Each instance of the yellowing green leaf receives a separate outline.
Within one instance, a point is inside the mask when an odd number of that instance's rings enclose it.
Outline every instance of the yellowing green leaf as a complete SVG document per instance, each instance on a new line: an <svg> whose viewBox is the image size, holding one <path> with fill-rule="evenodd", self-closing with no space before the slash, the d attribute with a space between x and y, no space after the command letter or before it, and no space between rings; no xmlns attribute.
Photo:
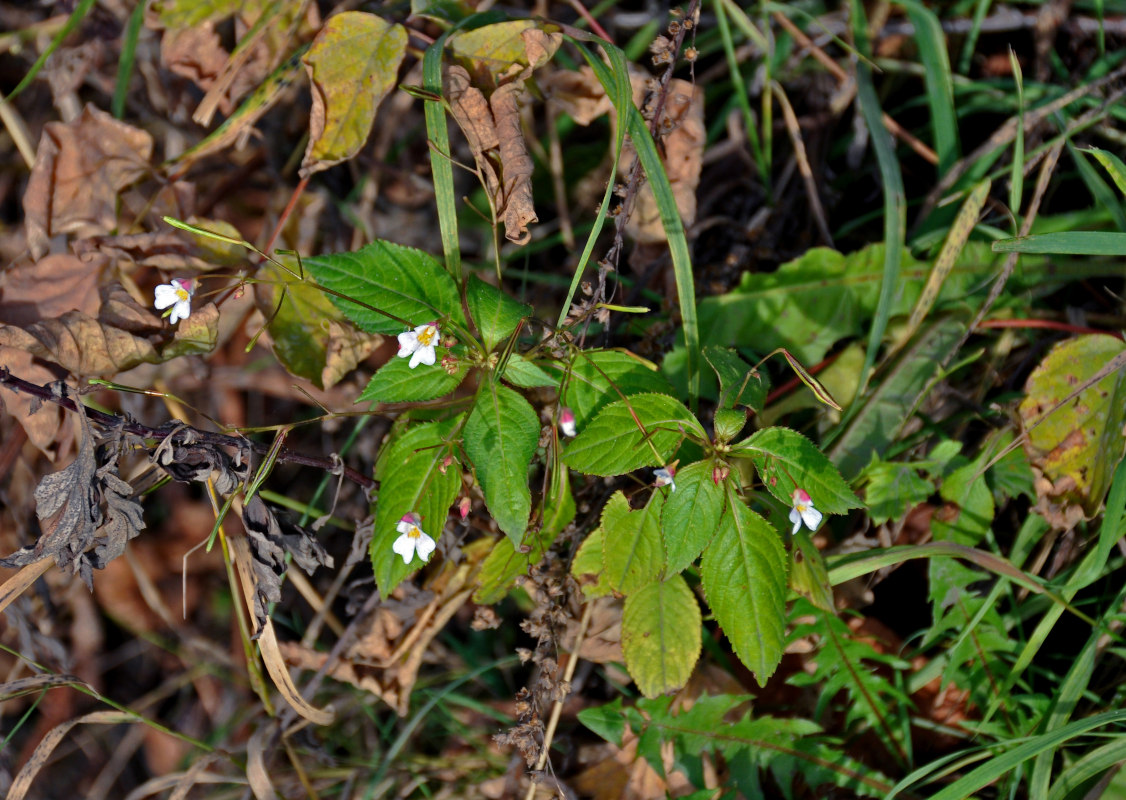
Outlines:
<svg viewBox="0 0 1126 800"><path fill-rule="evenodd" d="M643 695L650 698L677 690L686 684L698 659L701 648L701 613L693 593L681 576L675 575L666 580L653 582L626 598L622 620L622 649L627 669Z"/></svg>
<svg viewBox="0 0 1126 800"><path fill-rule="evenodd" d="M610 498L602 512L603 558L607 582L614 590L628 595L656 579L664 567L665 558L661 540L659 520L664 501L662 492L654 491L644 509L632 510L628 499L620 490Z"/></svg>
<svg viewBox="0 0 1126 800"><path fill-rule="evenodd" d="M398 71L406 50L407 34L403 27L366 12L350 11L338 14L328 19L303 59L310 78L313 100L310 122L310 137L302 165L301 176L307 176L353 157L367 141L379 104L396 84Z"/></svg>
<svg viewBox="0 0 1126 800"><path fill-rule="evenodd" d="M1037 481L1037 492L1041 498L1040 509L1051 521L1065 527L1077 515L1067 507L1073 507L1090 515L1098 508L1109 485L1110 477L1126 446L1122 431L1126 412L1126 370L1118 370L1083 390L1077 397L1060 407L1056 407L1111 360L1126 350L1126 345L1110 336L1090 335L1073 338L1056 345L1030 376L1025 388L1027 395L1018 410L1028 434L1026 449L1033 465L1051 485Z"/></svg>

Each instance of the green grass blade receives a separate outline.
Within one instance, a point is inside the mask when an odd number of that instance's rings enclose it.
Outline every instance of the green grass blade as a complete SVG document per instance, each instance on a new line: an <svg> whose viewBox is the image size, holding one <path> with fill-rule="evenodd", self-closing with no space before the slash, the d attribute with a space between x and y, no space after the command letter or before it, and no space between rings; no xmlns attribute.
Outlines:
<svg viewBox="0 0 1126 800"><path fill-rule="evenodd" d="M1023 193L1023 175L1025 159L1024 146L1024 112L1025 108L1023 88L1023 79L1020 64L1014 51L1010 46L1009 55L1011 68L1013 72L1017 94L1019 125L1014 142L1010 182L1009 205L1013 215L1019 215Z"/></svg>
<svg viewBox="0 0 1126 800"><path fill-rule="evenodd" d="M114 94L111 105L111 111L113 116L119 120L123 117L129 82L132 75L137 45L140 31L144 18L145 3L138 3L131 14L124 32L116 79Z"/></svg>
<svg viewBox="0 0 1126 800"><path fill-rule="evenodd" d="M653 192L669 245L674 271L687 353L686 367L690 400L694 408L699 394L699 376L700 342L691 259L684 228L669 181L662 164L655 144L641 115L631 101L626 111L625 125ZM615 65L613 71L602 62L587 55L588 62L603 85L609 93L614 85L618 57L624 60L621 50L604 43L602 47Z"/></svg>
<svg viewBox="0 0 1126 800"><path fill-rule="evenodd" d="M936 15L918 0L897 0L898 4L905 8L915 30L915 40L919 50L920 61L925 70L925 83L933 130L935 150L939 158L938 170L940 175L946 172L959 157L959 144L956 113L954 107L953 78L942 27Z"/></svg>
<svg viewBox="0 0 1126 800"><path fill-rule="evenodd" d="M766 188L766 194L770 195L769 183L770 173L758 135L754 115L751 109L746 86L736 56L734 43L725 7L731 0L715 0L714 4L717 22L734 93L734 98L742 113L750 151Z"/></svg>
<svg viewBox="0 0 1126 800"><path fill-rule="evenodd" d="M614 151L611 178L608 182L597 214L575 269L566 298L560 310L557 325L562 327L611 206L620 157L625 138L625 125L618 125ZM591 40L601 44L611 63L608 73L609 82L600 75L600 79L621 120L626 113L632 107L632 88L629 78L624 54L620 49L593 38ZM602 64L586 47L580 47L581 51L588 62Z"/></svg>
<svg viewBox="0 0 1126 800"><path fill-rule="evenodd" d="M993 252L1012 252L1036 254L1111 256L1116 257L1126 256L1126 233L1099 231L1068 231L1003 239L992 243Z"/></svg>
<svg viewBox="0 0 1126 800"><path fill-rule="evenodd" d="M1089 148L1081 148L1082 152L1090 153L1104 168L1111 177L1120 193L1126 195L1126 165L1116 154L1094 147Z"/></svg>
<svg viewBox="0 0 1126 800"><path fill-rule="evenodd" d="M423 60L423 87L439 100L424 100L424 112L427 135L430 146L430 159L441 238L446 268L460 284L462 274L458 236L457 207L449 138L445 110L442 100L442 88L441 65L444 44L452 29L438 38L425 52Z"/></svg>
<svg viewBox="0 0 1126 800"><path fill-rule="evenodd" d="M962 51L958 66L958 72L963 75L969 72L972 59L981 30L982 25L992 5L992 0L978 0L974 10L974 14L971 28L962 47Z"/></svg>
<svg viewBox="0 0 1126 800"><path fill-rule="evenodd" d="M974 792L992 783L1038 754L1053 752L1070 740L1097 728L1126 722L1126 710L1119 710L1100 714L1069 724L1055 731L1037 736L990 760L932 796L930 800L965 800Z"/></svg>
<svg viewBox="0 0 1126 800"><path fill-rule="evenodd" d="M94 4L94 0L81 0L75 8L66 22L52 39L48 46L40 55L24 77L8 95L5 99L11 101L32 83L45 64L47 60L62 43L79 25Z"/></svg>
<svg viewBox="0 0 1126 800"><path fill-rule="evenodd" d="M1097 205L1107 211L1120 231L1126 231L1126 213L1121 202L1102 176L1091 164L1086 154L1072 143L1069 138L1066 145L1068 151L1075 163L1081 178L1091 194Z"/></svg>
<svg viewBox="0 0 1126 800"><path fill-rule="evenodd" d="M861 111L871 135L870 140L876 155L883 186L885 258L880 296L868 340L864 366L861 375L861 389L856 395L860 397L866 387L886 330L893 298L899 278L906 225L906 199L903 181L892 138L883 123L882 112L873 82L871 68L862 60L856 64L858 96ZM857 47L865 55L869 52L866 29L867 21L862 4L857 0L852 0L853 31ZM859 408L861 404L857 403L851 408Z"/></svg>
<svg viewBox="0 0 1126 800"><path fill-rule="evenodd" d="M1043 793L1038 795L1030 793L1032 797L1047 797L1047 800L1065 800L1069 797L1088 796L1076 794L1079 789L1097 777L1116 767L1126 760L1126 737L1120 737L1090 752L1080 759L1064 769L1051 783L1050 788L1046 785L1042 787ZM1115 796L1108 791L1103 797L1109 798Z"/></svg>

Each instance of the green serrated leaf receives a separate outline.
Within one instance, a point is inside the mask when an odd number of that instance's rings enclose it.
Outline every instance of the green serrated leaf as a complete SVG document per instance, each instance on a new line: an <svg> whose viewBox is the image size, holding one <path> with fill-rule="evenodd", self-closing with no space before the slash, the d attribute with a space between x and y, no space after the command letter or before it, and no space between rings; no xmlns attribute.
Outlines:
<svg viewBox="0 0 1126 800"><path fill-rule="evenodd" d="M866 467L861 477L866 481L865 500L872 523L880 526L890 519L899 519L911 508L926 500L936 489L931 482L919 475L917 466L907 463L877 461L873 455L873 462Z"/></svg>
<svg viewBox="0 0 1126 800"><path fill-rule="evenodd" d="M523 388L553 387L558 385L558 380L536 365L519 354L513 353L509 357L502 374L503 379L516 386Z"/></svg>
<svg viewBox="0 0 1126 800"><path fill-rule="evenodd" d="M763 409L768 386L765 378L748 364L731 348L708 346L703 349L704 357L715 371L720 383L720 406L726 410L741 405L759 412Z"/></svg>
<svg viewBox="0 0 1126 800"><path fill-rule="evenodd" d="M629 501L619 490L609 500L603 510L601 518L601 529L603 533L603 559L606 583L616 591L628 595L656 579L664 567L665 559L661 541L660 516L665 496L659 491L654 491L645 507L636 511L631 509Z"/></svg>
<svg viewBox="0 0 1126 800"><path fill-rule="evenodd" d="M622 620L622 650L627 669L643 695L650 698L683 688L690 677L700 654L702 621L699 604L682 576L674 575L666 580L653 582L626 597Z"/></svg>
<svg viewBox="0 0 1126 800"><path fill-rule="evenodd" d="M458 359L458 371L451 376L443 367L441 361L448 351L444 348L436 348L437 363L431 366L419 365L411 369L407 358L392 358L376 372L355 402L417 402L430 400L446 395L460 385L468 370L468 361L463 357Z"/></svg>
<svg viewBox="0 0 1126 800"><path fill-rule="evenodd" d="M599 527L587 535L580 546L571 564L571 574L579 583L583 593L589 600L611 594L613 591L605 577L605 570L603 554L604 538L604 531Z"/></svg>
<svg viewBox="0 0 1126 800"><path fill-rule="evenodd" d="M794 431L780 426L761 430L739 444L736 452L749 456L757 468L768 491L786 505L790 505L794 488L801 488L809 494L816 508L824 512L840 514L863 505L825 455L809 439Z"/></svg>
<svg viewBox="0 0 1126 800"><path fill-rule="evenodd" d="M320 285L336 293L330 296L332 303L361 328L370 333L397 334L409 327L446 319L465 325L457 285L442 265L426 252L385 241L378 240L356 251L311 257L303 262Z"/></svg>
<svg viewBox="0 0 1126 800"><path fill-rule="evenodd" d="M585 473L605 476L623 474L645 466L664 466L672 456L687 430L703 436L699 424L681 402L667 395L647 393L636 395L607 405L590 424L586 426L564 451L562 460L574 469Z"/></svg>
<svg viewBox="0 0 1126 800"><path fill-rule="evenodd" d="M380 455L376 476L380 483L378 499L374 504L375 528L371 546L371 555L376 581L382 596L386 598L402 579L418 570L424 564L417 556L407 565L392 549L392 545L399 534L395 527L405 514L413 512L420 515L422 529L437 541L441 536L449 510L461 489L461 468L455 459L446 466L446 458L456 458L453 444L447 441L455 429L458 418L445 421L426 423L408 428L388 445Z"/></svg>
<svg viewBox="0 0 1126 800"><path fill-rule="evenodd" d="M544 504L544 517L542 526L529 543L530 551L525 553L517 549L508 537L499 540L483 563L478 579L478 587L473 596L474 602L486 605L498 602L504 598L516 577L526 573L530 567L538 563L559 534L575 517L576 507L571 493L566 467L561 467L554 475L551 492Z"/></svg>
<svg viewBox="0 0 1126 800"><path fill-rule="evenodd" d="M811 540L807 531L801 529L793 537L794 546L792 551L793 561L790 584L795 591L810 600L815 606L831 613L835 613L832 587L823 557Z"/></svg>
<svg viewBox="0 0 1126 800"><path fill-rule="evenodd" d="M481 387L463 432L464 448L475 469L484 492L486 504L500 528L516 546L521 545L528 523L531 506L531 497L528 482L528 469L539 439L540 427L538 415L525 398L510 388L494 383L487 383Z"/></svg>
<svg viewBox="0 0 1126 800"><path fill-rule="evenodd" d="M491 353L500 342L504 341L514 332L521 321L533 313L531 306L519 303L504 292L480 279L475 275L471 275L466 288L466 302L472 319L482 337L486 350Z"/></svg>
<svg viewBox="0 0 1126 800"><path fill-rule="evenodd" d="M406 29L367 12L346 11L328 17L303 60L309 74L313 100L308 143L300 174L305 177L353 157L367 142L379 104L396 85L399 67L406 52L407 38Z"/></svg>
<svg viewBox="0 0 1126 800"><path fill-rule="evenodd" d="M676 490L667 497L661 517L661 528L666 557L668 574L680 573L700 555L716 533L724 508L724 491L722 485L717 485L712 478L712 468L709 462L697 462L678 471L676 475Z"/></svg>
<svg viewBox="0 0 1126 800"><path fill-rule="evenodd" d="M627 396L649 392L671 394L673 390L666 378L648 363L628 353L611 350L598 351L582 351L576 355L562 395L562 404L570 408L575 416L576 424L580 432L605 405Z"/></svg>
<svg viewBox="0 0 1126 800"><path fill-rule="evenodd" d="M613 702L600 706L583 709L577 715L580 722L605 740L621 746L625 727L625 721L622 711L622 699L619 695Z"/></svg>
<svg viewBox="0 0 1126 800"><path fill-rule="evenodd" d="M706 549L701 562L701 576L708 603L738 657L747 668L753 671L760 686L764 685L780 662L785 642L785 607L787 584L787 558L777 531L761 517L733 497L721 521L717 535Z"/></svg>

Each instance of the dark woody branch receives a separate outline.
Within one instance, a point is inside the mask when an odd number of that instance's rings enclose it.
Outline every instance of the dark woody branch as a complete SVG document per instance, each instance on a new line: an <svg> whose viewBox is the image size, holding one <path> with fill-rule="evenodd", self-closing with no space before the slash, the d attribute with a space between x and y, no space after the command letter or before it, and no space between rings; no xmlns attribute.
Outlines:
<svg viewBox="0 0 1126 800"><path fill-rule="evenodd" d="M48 387L24 380L10 373L7 367L0 366L0 384L15 392L21 392L76 413L81 409L91 422L106 428L118 429L141 438L154 440L159 445L172 433L185 431L185 426L178 422L169 422L157 428L150 427L124 417L83 406L69 396L61 396ZM251 441L243 437L191 428L194 440L201 443L244 450L249 447L252 451L260 455L266 454L270 449L269 445ZM337 468L331 459L306 455L282 447L277 456L278 461L330 471ZM367 490L374 488L374 480L345 465L343 471L345 477Z"/></svg>

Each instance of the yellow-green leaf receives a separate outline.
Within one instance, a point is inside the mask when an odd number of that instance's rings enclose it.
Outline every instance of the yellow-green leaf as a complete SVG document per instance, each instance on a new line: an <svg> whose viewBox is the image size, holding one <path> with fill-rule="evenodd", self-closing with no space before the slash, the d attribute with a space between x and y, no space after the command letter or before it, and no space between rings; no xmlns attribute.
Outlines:
<svg viewBox="0 0 1126 800"><path fill-rule="evenodd" d="M303 59L311 81L313 105L310 117L310 136L301 171L303 177L328 168L354 156L367 141L379 104L396 83L398 70L406 51L407 33L402 26L390 23L371 13L354 11L337 14L327 21Z"/></svg>
<svg viewBox="0 0 1126 800"><path fill-rule="evenodd" d="M1057 407L1115 357L1123 353L1126 345L1110 336L1090 335L1073 338L1056 345L1030 376L1026 386L1026 397L1019 407L1019 414L1028 433L1027 448L1031 463L1051 482L1037 482L1037 492L1041 499L1038 509L1052 522L1066 527L1077 520L1079 507L1089 516L1098 508L1109 485L1110 477L1124 450L1123 423L1126 416L1126 369L1113 372L1082 391L1072 400Z"/></svg>
<svg viewBox="0 0 1126 800"><path fill-rule="evenodd" d="M643 695L650 698L677 690L684 686L691 675L701 650L701 615L699 606L690 588L680 575L675 575L666 580L651 583L625 599L622 623L622 651L628 671Z"/></svg>

